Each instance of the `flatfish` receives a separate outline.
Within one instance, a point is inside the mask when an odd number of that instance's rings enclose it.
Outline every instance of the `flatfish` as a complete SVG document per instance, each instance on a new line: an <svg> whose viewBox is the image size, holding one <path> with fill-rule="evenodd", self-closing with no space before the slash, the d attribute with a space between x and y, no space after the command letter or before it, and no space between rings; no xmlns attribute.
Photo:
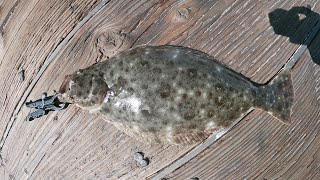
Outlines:
<svg viewBox="0 0 320 180"><path fill-rule="evenodd" d="M289 70L283 70L267 84L258 84L230 69L205 53L185 47L165 45L167 46L147 46L139 47L120 53L106 61L100 62L67 76L61 86L60 91L62 99L98 115L105 120L111 123L130 136L147 143L191 144L203 141L212 133L216 133L233 125L236 119L252 108L259 108L268 112L283 123L290 123L290 117L294 94Z"/></svg>

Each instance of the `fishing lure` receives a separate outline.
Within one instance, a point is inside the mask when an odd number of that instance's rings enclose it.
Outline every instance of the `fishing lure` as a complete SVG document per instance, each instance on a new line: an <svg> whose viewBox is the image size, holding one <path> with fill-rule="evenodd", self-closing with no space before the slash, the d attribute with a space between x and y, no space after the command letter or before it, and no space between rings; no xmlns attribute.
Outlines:
<svg viewBox="0 0 320 180"><path fill-rule="evenodd" d="M35 118L39 118L47 114L48 114L49 111L61 110L66 108L67 107L67 103L62 103L58 100L57 96L58 98L59 93L55 92L55 95L51 96L47 96L47 93L43 93L41 99L39 99L33 102L34 101L27 102L26 105L29 108L33 108L37 110L33 112L32 112L27 116L27 120L30 121L34 120Z"/></svg>
<svg viewBox="0 0 320 180"><path fill-rule="evenodd" d="M188 48L176 46L144 46L125 51L106 61L97 63L89 67L77 71L73 74L67 76L61 86L60 91L60 98L64 101L75 104L80 107L98 115L132 137L144 142L152 143L191 144L202 141L212 134L231 127L236 119L252 108L259 108L265 110L284 123L290 123L290 117L294 94L289 70L284 69L274 78L269 83L262 85L251 81L242 75L230 69L205 53Z"/></svg>

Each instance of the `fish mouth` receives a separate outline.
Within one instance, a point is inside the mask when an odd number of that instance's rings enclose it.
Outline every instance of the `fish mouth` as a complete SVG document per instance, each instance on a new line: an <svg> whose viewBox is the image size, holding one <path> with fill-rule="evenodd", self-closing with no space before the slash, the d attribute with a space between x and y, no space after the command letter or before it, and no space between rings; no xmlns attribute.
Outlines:
<svg viewBox="0 0 320 180"><path fill-rule="evenodd" d="M60 87L59 92L59 93L63 94L69 91L70 89L70 83L71 79L70 75L66 75L68 76L65 76L64 80Z"/></svg>

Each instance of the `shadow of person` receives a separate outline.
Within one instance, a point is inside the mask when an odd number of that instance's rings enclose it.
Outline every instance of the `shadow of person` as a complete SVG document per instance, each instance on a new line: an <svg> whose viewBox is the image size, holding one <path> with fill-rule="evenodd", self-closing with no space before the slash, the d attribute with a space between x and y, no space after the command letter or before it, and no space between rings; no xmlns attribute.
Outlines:
<svg viewBox="0 0 320 180"><path fill-rule="evenodd" d="M309 32L313 29L320 19L320 15L318 13L314 12L308 7L298 6L300 7L294 7L289 10L277 9L273 11L268 14L270 23L271 27L272 26L275 33L276 34L284 36L289 37L290 42L297 44L301 44L308 45L308 49L313 60L316 64L320 65L320 48L319 44L309 46L311 38ZM318 38L318 42L320 42L320 39ZM320 31L317 32L319 35Z"/></svg>

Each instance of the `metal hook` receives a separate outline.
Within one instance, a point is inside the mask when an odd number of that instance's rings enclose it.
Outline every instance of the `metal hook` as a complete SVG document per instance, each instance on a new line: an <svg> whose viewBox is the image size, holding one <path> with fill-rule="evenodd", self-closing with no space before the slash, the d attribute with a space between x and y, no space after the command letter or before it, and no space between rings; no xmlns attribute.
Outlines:
<svg viewBox="0 0 320 180"><path fill-rule="evenodd" d="M28 108L33 108L37 109L36 111L32 112L27 116L27 120L31 121L34 119L39 118L45 115L50 111L52 111L61 110L66 108L68 103L63 103L58 100L58 98L59 92L58 94L55 90L54 92L55 94L51 96L47 96L47 93L43 93L41 97L41 99L39 99L33 102L34 101L27 102L25 103Z"/></svg>

